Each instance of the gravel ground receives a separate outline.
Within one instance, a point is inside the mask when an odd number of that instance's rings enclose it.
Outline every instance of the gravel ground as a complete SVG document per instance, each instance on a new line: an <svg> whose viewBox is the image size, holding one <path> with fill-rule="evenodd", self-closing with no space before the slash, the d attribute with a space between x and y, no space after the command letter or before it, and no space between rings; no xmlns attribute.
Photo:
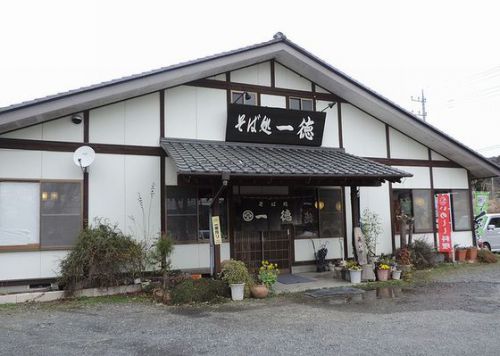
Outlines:
<svg viewBox="0 0 500 356"><path fill-rule="evenodd" d="M183 307L169 307L141 301L117 302L73 302L54 304L0 307L0 355L71 355L76 354L99 355L189 355L193 354L226 355L270 354L283 355L341 354L346 355L490 355L499 354L500 341L497 335L500 328L500 264L491 266L468 267L434 274L430 283L410 289L367 291L361 299L329 298L313 299L300 295L281 296L263 301L250 300L240 303L229 303L213 306Z"/></svg>

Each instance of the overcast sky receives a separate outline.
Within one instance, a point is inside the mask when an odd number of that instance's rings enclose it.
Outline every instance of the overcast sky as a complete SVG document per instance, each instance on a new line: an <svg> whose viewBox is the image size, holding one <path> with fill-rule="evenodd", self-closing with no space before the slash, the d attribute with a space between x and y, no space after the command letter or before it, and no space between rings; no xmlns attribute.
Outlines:
<svg viewBox="0 0 500 356"><path fill-rule="evenodd" d="M422 88L427 98L428 122L487 156L500 155L500 6L494 1L312 1L215 1L107 1L59 1L47 0L41 1L5 0L0 3L0 107L87 85L269 40L279 30L290 39L341 70L405 108L418 112L419 105L411 101L411 96L418 97Z"/></svg>

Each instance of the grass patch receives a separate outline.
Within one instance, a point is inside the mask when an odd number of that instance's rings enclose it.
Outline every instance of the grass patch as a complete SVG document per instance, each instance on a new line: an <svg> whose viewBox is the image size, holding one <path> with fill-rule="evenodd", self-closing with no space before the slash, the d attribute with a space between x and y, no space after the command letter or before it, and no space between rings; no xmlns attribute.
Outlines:
<svg viewBox="0 0 500 356"><path fill-rule="evenodd" d="M130 295L113 295L109 296L89 297L83 297L68 299L62 302L75 305L88 306L102 304L113 304L136 303L151 303L151 299L148 295L144 294L134 294Z"/></svg>

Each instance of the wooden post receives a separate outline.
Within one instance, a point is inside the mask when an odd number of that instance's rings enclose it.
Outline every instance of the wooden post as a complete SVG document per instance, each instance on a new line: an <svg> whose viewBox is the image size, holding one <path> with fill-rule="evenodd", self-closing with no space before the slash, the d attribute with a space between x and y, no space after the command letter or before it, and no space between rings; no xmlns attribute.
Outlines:
<svg viewBox="0 0 500 356"><path fill-rule="evenodd" d="M214 270L215 274L220 273L221 269L221 258L220 245L218 245L214 244L213 237L213 233L211 234L212 238L212 239L211 243L215 245L213 245L214 251ZM217 197L216 196L216 201L214 201L211 207L211 216L219 216L220 214L219 198ZM210 221L210 229L212 229L212 221Z"/></svg>
<svg viewBox="0 0 500 356"><path fill-rule="evenodd" d="M356 260L358 259L356 245L356 240L354 231L356 227L360 227L360 212L359 193L359 189L355 186L351 186L350 190L351 200L352 223L352 241L353 253Z"/></svg>

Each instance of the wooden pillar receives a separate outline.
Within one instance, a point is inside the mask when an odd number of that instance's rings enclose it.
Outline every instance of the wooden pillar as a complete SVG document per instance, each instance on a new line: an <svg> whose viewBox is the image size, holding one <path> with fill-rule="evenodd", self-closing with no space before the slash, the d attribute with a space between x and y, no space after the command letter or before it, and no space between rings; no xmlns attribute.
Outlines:
<svg viewBox="0 0 500 356"><path fill-rule="evenodd" d="M356 260L358 259L357 253L355 235L355 228L360 226L360 211L359 192L359 188L355 186L351 186L350 190L351 200L352 223L352 241L353 253Z"/></svg>
<svg viewBox="0 0 500 356"><path fill-rule="evenodd" d="M212 231L211 237L212 235L212 239L211 244L213 244L214 257L214 272L216 273L220 273L221 271L221 252L220 245L218 245L214 244L213 233ZM220 216L220 212L219 197L215 197L216 201L212 203L211 210L211 217L214 216ZM212 230L212 221L210 221L210 227Z"/></svg>

